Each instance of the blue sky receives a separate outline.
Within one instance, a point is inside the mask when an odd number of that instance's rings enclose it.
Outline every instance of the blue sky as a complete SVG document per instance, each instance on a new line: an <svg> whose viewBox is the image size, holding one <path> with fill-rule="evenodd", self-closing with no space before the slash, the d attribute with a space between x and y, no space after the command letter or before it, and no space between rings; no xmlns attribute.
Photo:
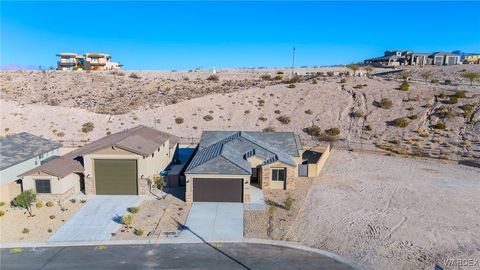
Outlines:
<svg viewBox="0 0 480 270"><path fill-rule="evenodd" d="M325 2L111 2L38 2L1 2L1 31L0 64L55 66L57 52L110 52L114 61L120 61L126 69L184 69L222 67L282 67L291 65L291 49L296 46L296 65L301 66L347 64L380 55L387 49L407 49L425 52L462 50L468 52L480 52L480 2Z"/></svg>

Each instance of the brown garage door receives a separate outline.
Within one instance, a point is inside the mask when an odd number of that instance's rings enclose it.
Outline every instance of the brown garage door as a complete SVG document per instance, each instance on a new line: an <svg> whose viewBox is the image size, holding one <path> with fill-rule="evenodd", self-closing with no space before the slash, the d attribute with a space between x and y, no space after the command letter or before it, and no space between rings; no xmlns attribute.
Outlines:
<svg viewBox="0 0 480 270"><path fill-rule="evenodd" d="M199 202L243 202L243 179L226 179L204 178L193 178L193 200Z"/></svg>

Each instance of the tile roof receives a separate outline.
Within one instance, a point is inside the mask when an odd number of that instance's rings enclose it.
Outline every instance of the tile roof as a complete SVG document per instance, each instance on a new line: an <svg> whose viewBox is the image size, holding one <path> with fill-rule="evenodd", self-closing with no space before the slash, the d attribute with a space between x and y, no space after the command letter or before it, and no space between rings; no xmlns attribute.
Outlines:
<svg viewBox="0 0 480 270"><path fill-rule="evenodd" d="M21 133L9 135L0 139L0 170L2 170L32 158L48 152L61 147L62 145L58 142L46 139L26 132Z"/></svg>
<svg viewBox="0 0 480 270"><path fill-rule="evenodd" d="M292 157L299 157L299 150L303 148L297 135L292 132L248 132L239 131L235 132L215 131L203 131L198 151L187 168L186 173L225 174L251 174L251 166L247 159L253 156L255 156L263 160L263 165L269 164L278 161L293 166L297 166Z"/></svg>
<svg viewBox="0 0 480 270"><path fill-rule="evenodd" d="M81 156L88 154L101 149L114 146L142 156L147 156L151 154L168 140L172 140L174 143L178 142L179 138L168 133L167 133L141 125L136 127L115 133L88 144L65 155L56 159L50 161L21 175L22 176L28 175L38 171L41 171L59 177L64 177L73 172L83 172L83 168Z"/></svg>

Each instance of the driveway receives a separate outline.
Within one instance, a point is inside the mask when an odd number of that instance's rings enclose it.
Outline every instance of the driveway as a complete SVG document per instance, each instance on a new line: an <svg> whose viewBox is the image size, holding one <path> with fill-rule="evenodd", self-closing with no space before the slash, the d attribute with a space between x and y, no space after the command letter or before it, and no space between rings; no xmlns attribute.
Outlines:
<svg viewBox="0 0 480 270"><path fill-rule="evenodd" d="M111 233L115 231L119 227L118 218L119 217L127 213L127 208L140 205L142 199L138 196L130 196L118 195L114 196L104 195L98 195L94 196L89 196L86 204L69 220L56 232L48 239L48 242L84 241L100 241L107 240L111 237Z"/></svg>
<svg viewBox="0 0 480 270"><path fill-rule="evenodd" d="M243 240L243 203L225 203L203 202L194 202L192 205L185 225L187 228L182 231L179 237L182 240L187 241L198 242L204 240L208 242L221 241L228 241Z"/></svg>

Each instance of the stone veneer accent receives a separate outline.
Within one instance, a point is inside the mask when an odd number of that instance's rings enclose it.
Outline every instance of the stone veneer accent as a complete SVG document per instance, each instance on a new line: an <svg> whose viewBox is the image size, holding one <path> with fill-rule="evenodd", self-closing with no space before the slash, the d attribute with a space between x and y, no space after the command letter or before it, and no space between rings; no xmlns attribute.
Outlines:
<svg viewBox="0 0 480 270"><path fill-rule="evenodd" d="M270 187L271 175L271 171L272 167L285 167L287 171L286 180L286 190L291 190L295 189L295 168L290 166L277 163L274 164L266 166L262 166L261 169L262 174L261 177L261 185L262 189L269 189Z"/></svg>
<svg viewBox="0 0 480 270"><path fill-rule="evenodd" d="M291 190L295 189L295 168L289 167L287 167L286 191L287 190Z"/></svg>
<svg viewBox="0 0 480 270"><path fill-rule="evenodd" d="M85 175L84 179L85 189L85 194L88 195L95 195L96 193L96 189L93 177L86 177Z"/></svg>
<svg viewBox="0 0 480 270"><path fill-rule="evenodd" d="M186 202L188 203L192 203L193 201L193 196L192 192L186 192Z"/></svg>
<svg viewBox="0 0 480 270"><path fill-rule="evenodd" d="M250 201L250 194L244 194L244 199L243 197L244 202L243 200L244 203L249 203Z"/></svg>
<svg viewBox="0 0 480 270"><path fill-rule="evenodd" d="M150 179L146 178L139 178L137 182L138 195L147 195L149 194L151 189L151 185L152 181Z"/></svg>

